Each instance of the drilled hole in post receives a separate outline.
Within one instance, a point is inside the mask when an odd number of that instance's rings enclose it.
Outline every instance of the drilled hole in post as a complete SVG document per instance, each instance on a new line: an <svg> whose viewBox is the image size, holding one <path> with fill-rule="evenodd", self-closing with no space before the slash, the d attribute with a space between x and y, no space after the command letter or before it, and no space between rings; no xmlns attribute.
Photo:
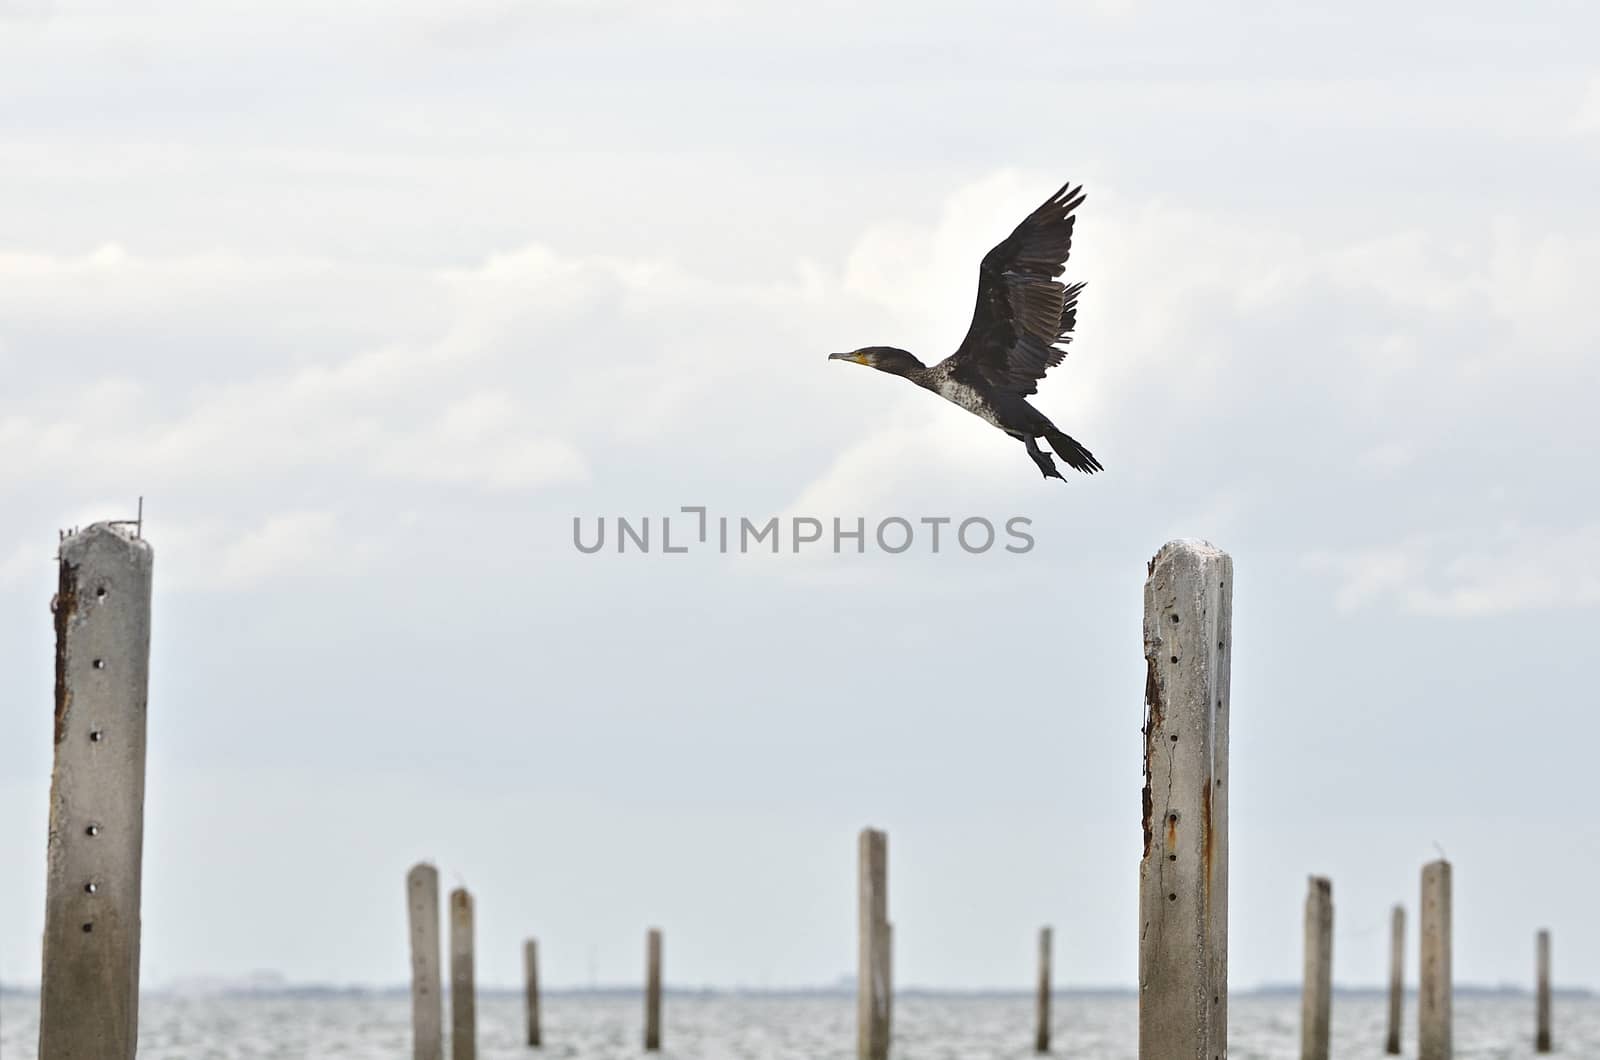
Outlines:
<svg viewBox="0 0 1600 1060"><path fill-rule="evenodd" d="M1180 620L1180 616L1177 614L1171 614L1171 620L1173 624L1179 624Z"/></svg>
<svg viewBox="0 0 1600 1060"><path fill-rule="evenodd" d="M1170 658L1170 662L1174 664L1178 662L1178 656L1173 654Z"/></svg>
<svg viewBox="0 0 1600 1060"><path fill-rule="evenodd" d="M107 588L103 585L97 587L95 594L97 599L104 599L108 594Z"/></svg>
<svg viewBox="0 0 1600 1060"><path fill-rule="evenodd" d="M85 893L92 895L98 893L99 887L97 882L91 880L85 883L84 888Z"/></svg>
<svg viewBox="0 0 1600 1060"><path fill-rule="evenodd" d="M1178 821L1178 813L1171 813L1168 817L1169 821L1174 823Z"/></svg>
<svg viewBox="0 0 1600 1060"><path fill-rule="evenodd" d="M100 742L103 738L103 731L98 729L90 731L89 738L91 742Z"/></svg>
<svg viewBox="0 0 1600 1060"><path fill-rule="evenodd" d="M107 667L104 659L97 658L93 660L92 667L97 670L103 670Z"/></svg>
<svg viewBox="0 0 1600 1060"><path fill-rule="evenodd" d="M92 922L85 922L82 926L82 930L84 933L88 933L92 932L93 928Z"/></svg>
<svg viewBox="0 0 1600 1060"><path fill-rule="evenodd" d="M1169 854L1167 859L1171 862L1175 862L1177 859L1177 854Z"/></svg>
<svg viewBox="0 0 1600 1060"><path fill-rule="evenodd" d="M1174 893L1169 893L1168 897L1170 901L1176 901L1178 896Z"/></svg>
<svg viewBox="0 0 1600 1060"><path fill-rule="evenodd" d="M91 837L99 836L102 827L96 823L92 823L86 827L85 834Z"/></svg>
<svg viewBox="0 0 1600 1060"><path fill-rule="evenodd" d="M1170 736L1170 741L1174 743L1178 742L1179 738L1178 735L1175 734Z"/></svg>

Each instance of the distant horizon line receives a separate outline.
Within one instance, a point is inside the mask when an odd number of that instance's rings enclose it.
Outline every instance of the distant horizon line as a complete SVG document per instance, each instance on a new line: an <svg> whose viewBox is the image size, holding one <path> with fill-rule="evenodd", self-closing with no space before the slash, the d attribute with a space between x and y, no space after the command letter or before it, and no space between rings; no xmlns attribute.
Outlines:
<svg viewBox="0 0 1600 1060"><path fill-rule="evenodd" d="M220 980L212 987L200 979L141 988L141 996L240 1000L302 999L368 997L406 997L411 990L407 984L346 984L278 982L258 985ZM790 986L688 986L663 983L663 993L678 997L802 999L845 998L855 997L855 984L843 982L832 985ZM909 986L895 990L896 996L953 999L1030 999L1036 996L1033 988L954 988ZM644 991L643 983L542 987L541 996L579 998L631 997ZM1454 986L1455 996L1479 997L1534 998L1533 988L1507 983L1495 985L1470 983ZM1051 995L1058 998L1137 998L1137 987L1118 985L1057 987ZM1229 991L1231 998L1299 996L1302 988L1299 982L1268 982ZM1388 986L1364 984L1333 984L1333 994L1347 996L1388 996ZM483 985L476 990L480 997L522 998L523 986ZM0 983L0 997L38 997L38 984ZM1589 999L1599 996L1592 987L1552 985L1552 994L1570 999ZM1404 995L1414 998L1417 987L1407 984Z"/></svg>

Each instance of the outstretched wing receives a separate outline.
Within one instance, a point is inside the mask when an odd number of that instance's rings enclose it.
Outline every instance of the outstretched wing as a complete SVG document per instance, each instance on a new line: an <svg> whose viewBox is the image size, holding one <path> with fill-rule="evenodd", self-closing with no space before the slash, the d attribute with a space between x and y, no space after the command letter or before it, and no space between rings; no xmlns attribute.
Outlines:
<svg viewBox="0 0 1600 1060"><path fill-rule="evenodd" d="M1070 341L1081 283L1066 286L1056 281L1070 253L1074 222L1073 210L1085 200L1082 188L1067 184L1031 214L1008 237L988 252L981 263L977 300L970 328L959 348L946 362L955 378L972 383L984 383L1025 395L1036 393L1038 380L1063 360L1066 351L1057 347Z"/></svg>

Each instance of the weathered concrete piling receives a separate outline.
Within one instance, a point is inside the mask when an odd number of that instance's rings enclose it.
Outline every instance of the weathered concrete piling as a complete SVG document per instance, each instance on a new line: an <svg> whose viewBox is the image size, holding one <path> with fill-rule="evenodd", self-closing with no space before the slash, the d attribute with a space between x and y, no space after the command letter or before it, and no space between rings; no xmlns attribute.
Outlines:
<svg viewBox="0 0 1600 1060"><path fill-rule="evenodd" d="M1039 931L1038 976L1036 1002L1035 1052L1041 1054L1049 1053L1051 1044L1052 947L1052 928L1043 926Z"/></svg>
<svg viewBox="0 0 1600 1060"><path fill-rule="evenodd" d="M868 828L860 832L858 844L858 882L859 886L858 925L858 1060L887 1060L890 1043L890 948L887 903L887 838L884 832Z"/></svg>
<svg viewBox="0 0 1600 1060"><path fill-rule="evenodd" d="M659 929L649 929L647 936L646 1005L644 1039L645 1051L659 1051L661 1046L662 964L662 936Z"/></svg>
<svg viewBox="0 0 1600 1060"><path fill-rule="evenodd" d="M526 1026L527 1045L537 1048L542 1045L537 948L537 941L530 939L525 942L524 953Z"/></svg>
<svg viewBox="0 0 1600 1060"><path fill-rule="evenodd" d="M1398 1056L1401 1052L1401 1027L1403 1015L1404 976L1405 916L1404 907L1397 904L1392 910L1389 982L1388 1027L1385 1050L1387 1054Z"/></svg>
<svg viewBox="0 0 1600 1060"><path fill-rule="evenodd" d="M884 978L886 985L886 1034L892 1048L894 1019L894 967L895 941L894 926L892 921L885 924L886 952L884 963Z"/></svg>
<svg viewBox="0 0 1600 1060"><path fill-rule="evenodd" d="M452 1060L476 1060L475 956L474 951L474 905L472 897L465 888L457 888L450 893L451 1009L452 1018L451 1049Z"/></svg>
<svg viewBox="0 0 1600 1060"><path fill-rule="evenodd" d="M1451 885L1451 865L1442 859L1425 865L1422 871L1420 916L1421 945L1418 1000L1419 1018L1418 1060L1452 1060L1452 1050Z"/></svg>
<svg viewBox="0 0 1600 1060"><path fill-rule="evenodd" d="M141 926L140 913L147 704L153 553L149 544L119 524L99 523L65 537L60 544L58 592L52 604L56 635L54 753L48 837L48 864L38 1054L41 1060L133 1060L137 1038Z"/></svg>
<svg viewBox="0 0 1600 1060"><path fill-rule="evenodd" d="M1164 546L1150 562L1145 590L1144 643L1147 666L1143 808L1144 852L1140 869L1140 1060L1214 1060L1227 1054L1228 760L1232 561L1226 553L1203 541L1174 541Z"/></svg>
<svg viewBox="0 0 1600 1060"><path fill-rule="evenodd" d="M1536 937L1536 975L1537 985L1535 1050L1539 1053L1548 1053L1552 1051L1551 1023L1551 957L1550 934L1549 930L1540 930Z"/></svg>
<svg viewBox="0 0 1600 1060"><path fill-rule="evenodd" d="M438 874L433 865L418 863L407 874L406 883L410 949L413 1038L413 1060L443 1060L441 953L440 944Z"/></svg>
<svg viewBox="0 0 1600 1060"><path fill-rule="evenodd" d="M1329 1050L1331 1019L1331 989L1333 905L1331 895L1331 883L1326 877L1309 877L1305 913L1304 973L1302 987L1301 1060L1329 1060Z"/></svg>

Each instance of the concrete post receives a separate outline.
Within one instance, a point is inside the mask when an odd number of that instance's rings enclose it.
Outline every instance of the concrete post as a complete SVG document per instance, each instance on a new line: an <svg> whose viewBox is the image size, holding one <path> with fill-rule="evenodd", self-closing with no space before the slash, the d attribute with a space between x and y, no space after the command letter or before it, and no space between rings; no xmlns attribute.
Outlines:
<svg viewBox="0 0 1600 1060"><path fill-rule="evenodd" d="M1542 1054L1552 1052L1551 1021L1551 962L1550 931L1539 930L1536 940L1536 967L1537 989L1536 1018L1536 1052Z"/></svg>
<svg viewBox="0 0 1600 1060"><path fill-rule="evenodd" d="M647 976L644 1045L645 1051L659 1051L661 1047L662 969L662 936L659 929L650 929L647 938Z"/></svg>
<svg viewBox="0 0 1600 1060"><path fill-rule="evenodd" d="M418 863L407 873L407 897L410 945L413 1039L413 1060L443 1060L442 995L438 875L433 865Z"/></svg>
<svg viewBox="0 0 1600 1060"><path fill-rule="evenodd" d="M1330 881L1325 877L1309 877L1305 913L1304 971L1302 987L1301 1060L1329 1060L1331 1008L1331 974L1333 910Z"/></svg>
<svg viewBox="0 0 1600 1060"><path fill-rule="evenodd" d="M1144 643L1147 666L1143 808L1144 850L1140 868L1140 1060L1216 1060L1227 1052L1228 760L1232 561L1226 553L1203 541L1173 541L1164 546L1150 562L1145 590Z"/></svg>
<svg viewBox="0 0 1600 1060"><path fill-rule="evenodd" d="M885 924L885 943L886 955L884 959L884 980L886 984L885 998L886 1008L886 1035L891 1051L893 1046L894 1003L895 999L894 978L894 925L892 921Z"/></svg>
<svg viewBox="0 0 1600 1060"><path fill-rule="evenodd" d="M60 544L58 590L52 605L56 636L54 755L48 830L48 860L38 1054L41 1060L133 1060L137 1038L141 927L140 913L148 671L153 564L151 545L117 524L99 523L64 538Z"/></svg>
<svg viewBox="0 0 1600 1060"><path fill-rule="evenodd" d="M859 899L858 912L858 1060L886 1060L889 1054L890 954L887 908L887 838L884 832L868 828L861 831L858 842Z"/></svg>
<svg viewBox="0 0 1600 1060"><path fill-rule="evenodd" d="M475 958L474 953L474 902L467 889L457 888L450 893L451 1007L452 1020L451 1041L451 1060L476 1060Z"/></svg>
<svg viewBox="0 0 1600 1060"><path fill-rule="evenodd" d="M1039 933L1039 959L1036 1007L1035 1052L1041 1054L1049 1053L1051 1045L1052 956L1052 929L1044 926Z"/></svg>
<svg viewBox="0 0 1600 1060"><path fill-rule="evenodd" d="M1451 865L1442 859L1423 866L1420 914L1421 954L1419 968L1419 1027L1418 1060L1452 1060L1452 1050L1451 881Z"/></svg>
<svg viewBox="0 0 1600 1060"><path fill-rule="evenodd" d="M1385 1050L1388 1055L1399 1055L1401 1051L1401 1027L1403 1015L1404 977L1405 915L1403 906L1397 904L1392 911L1388 1017L1388 1027Z"/></svg>
<svg viewBox="0 0 1600 1060"><path fill-rule="evenodd" d="M531 1047L542 1047L542 1030L541 1025L537 949L537 941L530 939L524 943L525 996L527 1031L527 1044Z"/></svg>

